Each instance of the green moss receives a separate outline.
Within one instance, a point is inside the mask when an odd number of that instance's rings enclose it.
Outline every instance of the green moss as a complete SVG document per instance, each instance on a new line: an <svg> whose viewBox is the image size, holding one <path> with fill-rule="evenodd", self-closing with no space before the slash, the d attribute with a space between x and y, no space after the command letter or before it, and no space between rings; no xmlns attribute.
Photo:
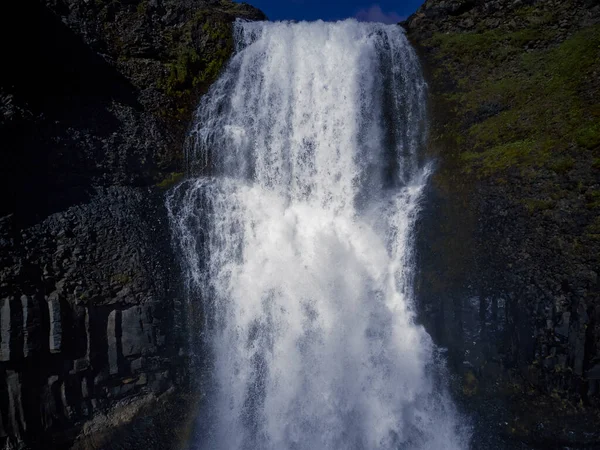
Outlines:
<svg viewBox="0 0 600 450"><path fill-rule="evenodd" d="M477 379L473 372L469 370L464 374L463 381L463 394L468 397L476 395L478 391L479 384Z"/></svg>
<svg viewBox="0 0 600 450"><path fill-rule="evenodd" d="M600 234L600 216L597 216L593 221L591 224L586 227L586 231L591 233Z"/></svg>
<svg viewBox="0 0 600 450"><path fill-rule="evenodd" d="M202 28L205 33L214 41L221 40L227 40L230 36L230 30L228 26L224 24L220 23L214 23L206 20Z"/></svg>
<svg viewBox="0 0 600 450"><path fill-rule="evenodd" d="M470 66L474 65L479 70L490 69L511 56L521 54L525 45L538 40L552 37L553 31L533 27L516 31L494 30L488 30L484 32L435 34L426 44L438 48L437 58L454 60L462 65Z"/></svg>
<svg viewBox="0 0 600 450"><path fill-rule="evenodd" d="M482 175L488 175L511 168L521 168L524 166L529 166L542 164L546 161L548 148L552 143L548 141L537 142L531 139L524 139L493 146L494 147L477 152L466 151L461 154L461 159L467 163L467 171L475 170Z"/></svg>
<svg viewBox="0 0 600 450"><path fill-rule="evenodd" d="M552 200L556 202L557 201L559 201L563 199L571 198L573 194L574 193L570 190L561 189L550 193L549 195Z"/></svg>
<svg viewBox="0 0 600 450"><path fill-rule="evenodd" d="M585 193L586 203L587 201L586 207L589 209L596 209L600 208L600 191L598 190L591 190Z"/></svg>
<svg viewBox="0 0 600 450"><path fill-rule="evenodd" d="M588 149L594 149L600 146L600 120L591 121L580 126L576 131L575 136L575 140L577 144L581 147Z"/></svg>
<svg viewBox="0 0 600 450"><path fill-rule="evenodd" d="M529 17L538 11L537 10L534 6L527 5L529 6L523 6L515 10L512 14L514 17L525 18Z"/></svg>
<svg viewBox="0 0 600 450"><path fill-rule="evenodd" d="M585 230L585 235L586 237L591 239L596 240L600 239L600 216L597 216L592 222L592 223L587 226Z"/></svg>
<svg viewBox="0 0 600 450"><path fill-rule="evenodd" d="M550 200L528 199L524 199L523 203L526 209L531 213L539 211L544 211L548 210L553 209L555 205L554 201Z"/></svg>
<svg viewBox="0 0 600 450"><path fill-rule="evenodd" d="M145 14L147 10L148 4L147 0L143 0L137 5L136 10L139 15L143 15Z"/></svg>
<svg viewBox="0 0 600 450"><path fill-rule="evenodd" d="M168 189L178 183L183 179L184 175L183 173L172 172L165 179L158 183L157 182L157 187L161 188L162 189Z"/></svg>
<svg viewBox="0 0 600 450"><path fill-rule="evenodd" d="M575 164L575 160L569 156L560 157L553 160L550 167L554 172L561 174L567 173L568 171L572 170Z"/></svg>
<svg viewBox="0 0 600 450"><path fill-rule="evenodd" d="M512 13L513 16L522 19L526 21L531 25L535 26L544 25L550 23L554 20L554 14L549 11L542 11L537 8L533 6L526 6L519 8Z"/></svg>
<svg viewBox="0 0 600 450"><path fill-rule="evenodd" d="M233 52L233 40L231 24L214 11L200 10L195 13L193 18L180 29L174 30L169 38L173 48L171 61L167 66L168 71L165 77L159 82L159 86L170 96L176 99L181 106L174 110L174 117L186 117L197 100L197 94L205 92L216 79ZM202 34L202 52L197 51L198 33ZM224 3L222 7L232 7L228 3Z"/></svg>
<svg viewBox="0 0 600 450"><path fill-rule="evenodd" d="M193 85L194 73L194 69L200 60L198 53L194 49L186 48L180 48L176 61L170 65L170 69L168 77L166 81L166 88L168 93L174 95L182 95L187 89Z"/></svg>
<svg viewBox="0 0 600 450"><path fill-rule="evenodd" d="M131 276L127 274L116 274L111 277L112 282L122 285L129 284L132 280Z"/></svg>
<svg viewBox="0 0 600 450"><path fill-rule="evenodd" d="M551 37L553 32L536 26L516 31L493 30L480 33L463 33L435 35L428 44L438 47L437 58L444 62L444 69L456 80L459 91L447 99L454 103L456 115L465 122L469 117L468 138L472 150L462 155L466 170L488 175L511 168L528 169L547 167L558 173L566 173L574 167L573 159L564 155L563 150L573 145L586 149L594 149L600 146L600 111L586 87L600 69L600 24L580 31L557 47L533 52L523 52L524 46L530 42ZM490 105L495 106L496 113L486 113ZM532 11L526 10L522 13L526 16Z"/></svg>

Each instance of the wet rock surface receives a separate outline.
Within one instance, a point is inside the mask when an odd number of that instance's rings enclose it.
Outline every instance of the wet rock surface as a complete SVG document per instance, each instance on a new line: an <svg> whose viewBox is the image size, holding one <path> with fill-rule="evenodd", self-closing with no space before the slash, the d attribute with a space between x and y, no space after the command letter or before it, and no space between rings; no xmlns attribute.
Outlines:
<svg viewBox="0 0 600 450"><path fill-rule="evenodd" d="M165 189L182 178L185 137L195 104L216 77L232 52L232 23L237 17L253 20L265 18L262 13L248 5L216 0L142 0L134 2L49 0L28 0L0 6L0 33L6 70L0 71L0 190L0 438L0 448L167 448L177 442L175 418L184 424L194 392L182 396L188 387L186 335L182 311L177 264L172 253L164 199ZM28 36L15 46L15 29ZM139 424L151 441L131 431ZM131 423L126 433L117 429Z"/></svg>

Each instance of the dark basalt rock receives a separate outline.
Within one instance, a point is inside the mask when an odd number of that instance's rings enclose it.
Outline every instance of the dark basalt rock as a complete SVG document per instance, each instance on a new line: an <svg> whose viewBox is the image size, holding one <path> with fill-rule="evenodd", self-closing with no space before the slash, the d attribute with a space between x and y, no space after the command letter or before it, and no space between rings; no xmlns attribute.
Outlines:
<svg viewBox="0 0 600 450"><path fill-rule="evenodd" d="M161 394L184 379L185 361L178 357L183 335L176 323L174 307L178 297L174 274L170 270L169 232L161 195L156 193L157 189L114 187L96 191L90 203L72 207L12 236L11 265L1 267L0 286L7 295L2 301L2 370L7 370L3 389L7 403L0 404L5 437L11 440L22 440L32 446L41 445L44 435L52 437L56 446L66 445L77 425L127 398ZM41 404L43 413L36 410Z"/></svg>
<svg viewBox="0 0 600 450"><path fill-rule="evenodd" d="M429 151L438 163L420 227L418 288L421 316L437 343L448 348L448 359L454 373L453 386L460 404L475 414L476 448L598 448L600 441L597 426L600 409L597 368L600 357L600 315L598 215L598 150L599 127L585 133L586 139L576 138L581 123L597 123L597 98L600 93L597 75L599 69L596 46L589 55L580 50L599 35L600 5L597 1L571 0L493 0L461 1L429 0L402 25L420 53L430 86L433 125ZM560 68L566 56L579 51L571 70ZM553 140L541 153L527 153L536 148L538 138ZM552 77L574 87L567 92L549 85ZM565 117L580 117L570 128ZM554 111L549 121L543 119L549 110ZM478 132L483 129L491 132L483 138ZM575 68L583 58L583 71ZM563 105L575 98L569 110ZM513 123L506 117L518 117Z"/></svg>
<svg viewBox="0 0 600 450"><path fill-rule="evenodd" d="M0 31L4 69L0 73L0 231L0 448L66 448L74 444L79 448L165 448L176 443L174 419L185 421L187 381L186 342L177 266L172 253L164 199L165 188L182 177L185 134L195 105L214 79L232 51L231 23L238 17L250 20L264 19L263 13L247 5L218 0L149 0L129 1L27 0L0 5ZM130 442L117 428L130 422L163 440ZM152 431L136 417L142 413L147 415ZM168 403L177 397L177 414Z"/></svg>
<svg viewBox="0 0 600 450"><path fill-rule="evenodd" d="M236 18L265 19L261 12L247 5L224 1L156 1L144 0L129 2L95 1L27 0L22 2L10 2L2 7L1 38L4 44L3 58L7 67L0 75L0 137L6 149L0 156L1 186L0 214L17 213L17 220L31 223L75 203L88 200L94 186L157 184L171 173L182 171L182 148L191 112L201 93L206 90L231 52L231 23ZM15 39L10 30L32 30L18 45L10 45ZM193 63L185 58L186 52L193 52L195 59Z"/></svg>

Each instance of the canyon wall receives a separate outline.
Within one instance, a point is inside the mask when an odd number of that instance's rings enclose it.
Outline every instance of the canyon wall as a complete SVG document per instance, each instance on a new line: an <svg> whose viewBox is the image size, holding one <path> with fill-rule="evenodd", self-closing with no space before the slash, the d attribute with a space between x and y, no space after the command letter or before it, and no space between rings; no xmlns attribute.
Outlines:
<svg viewBox="0 0 600 450"><path fill-rule="evenodd" d="M136 420L142 411L148 416L167 409L164 399L194 396L188 392L186 332L183 319L178 265L172 253L164 196L166 189L182 178L185 167L183 152L187 128L200 95L205 92L233 51L232 24L236 17L263 19L261 11L228 1L47 1L12 2L2 7L1 31L6 67L0 75L0 164L2 192L0 207L0 448L133 448L178 444L172 435L165 442L125 441L110 437L119 426ZM168 414L183 420L181 411L173 415L172 407Z"/></svg>
<svg viewBox="0 0 600 450"><path fill-rule="evenodd" d="M438 162L421 228L420 314L437 342L448 349L449 362L460 376L455 382L458 394L475 412L482 440L494 430L514 444L515 440L549 448L564 445L597 445L600 441L596 428L600 403L600 285L598 280L600 247L600 116L598 106L600 95L600 2L583 0L429 0L402 25L420 53L429 83L432 130L429 152Z"/></svg>

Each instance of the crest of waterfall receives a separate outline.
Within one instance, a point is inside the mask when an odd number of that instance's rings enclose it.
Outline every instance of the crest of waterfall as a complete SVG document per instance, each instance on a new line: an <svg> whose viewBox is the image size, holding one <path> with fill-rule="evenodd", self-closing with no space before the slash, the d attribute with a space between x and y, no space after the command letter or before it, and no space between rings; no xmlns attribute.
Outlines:
<svg viewBox="0 0 600 450"><path fill-rule="evenodd" d="M416 324L413 308L413 244L415 223L430 167L419 153L427 133L425 87L416 55L399 27L346 21L334 23L235 23L236 53L222 75L199 105L187 157L192 178L170 192L168 203L176 243L182 255L189 305L201 305L204 321L194 324L208 354L205 363L209 370L200 436L194 448L219 449L312 449L465 449L468 439L451 402L438 382L439 367L433 342L422 327Z"/></svg>

